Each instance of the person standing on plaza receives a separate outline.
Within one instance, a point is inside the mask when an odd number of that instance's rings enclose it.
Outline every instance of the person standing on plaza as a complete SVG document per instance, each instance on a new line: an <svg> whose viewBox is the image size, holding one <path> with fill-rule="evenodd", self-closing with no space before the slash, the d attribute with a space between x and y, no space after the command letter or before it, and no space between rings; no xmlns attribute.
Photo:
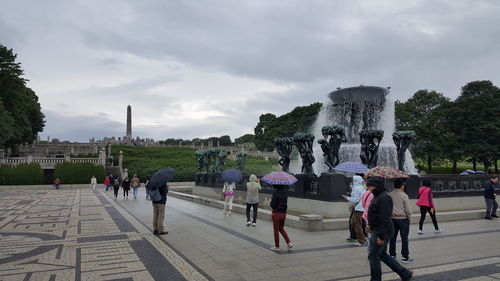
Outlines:
<svg viewBox="0 0 500 281"><path fill-rule="evenodd" d="M256 225L257 216L258 212L259 194L259 190L262 188L257 177L253 174L249 177L249 181L247 184L247 196L246 213L247 221L246 225L248 226L252 225L254 228ZM253 219L251 222L250 217L250 209L253 208Z"/></svg>
<svg viewBox="0 0 500 281"><path fill-rule="evenodd" d="M288 249L292 249L293 245L287 233L284 229L285 219L286 221L287 205L287 186L283 185L274 185L274 189L271 200L270 205L272 209L272 220L273 224L274 238L275 246L271 247L271 250L276 251L280 251L279 242L279 234L280 232L287 244Z"/></svg>
<svg viewBox="0 0 500 281"><path fill-rule="evenodd" d="M359 246L363 246L365 243L365 237L364 233L363 228L362 218L364 210L361 203L361 197L365 190L365 187L363 183L363 177L356 175L353 178L353 183L352 187L351 196L343 195L344 198L353 204L354 210L349 223L354 230L358 242L352 245Z"/></svg>
<svg viewBox="0 0 500 281"><path fill-rule="evenodd" d="M496 214L497 208L498 208L498 204L496 200L496 196L495 189L497 186L498 180L498 176L494 175L489 180L485 182L485 185L484 196L486 204L486 210L485 219L492 220L492 218L499 218Z"/></svg>
<svg viewBox="0 0 500 281"><path fill-rule="evenodd" d="M402 261L403 263L407 263L413 261L409 256L408 238L410 225L410 221L412 214L409 198L405 192L406 186L404 181L398 178L394 183L394 191L391 192L390 195L393 202L392 221L394 226L394 234L390 242L389 249L389 253L392 257L396 258L396 240L399 232L400 233L402 242L402 251L401 249Z"/></svg>
<svg viewBox="0 0 500 281"><path fill-rule="evenodd" d="M159 194L161 195L161 199L157 201L153 201L152 203L153 207L153 224L154 232L152 232L156 235L161 235L168 234L168 232L164 230L165 209L166 209L167 194L169 189L169 187L166 183L163 187L159 187Z"/></svg>
<svg viewBox="0 0 500 281"><path fill-rule="evenodd" d="M54 187L57 189L59 189L60 183L61 185L61 180L59 178L55 178L57 179L54 181Z"/></svg>
<svg viewBox="0 0 500 281"><path fill-rule="evenodd" d="M134 199L137 199L138 189L140 186L140 181L138 177L134 174L132 179L131 180L131 185L133 192Z"/></svg>
<svg viewBox="0 0 500 281"><path fill-rule="evenodd" d="M110 174L109 176L110 188L109 188L110 190L112 185L114 189L114 184L116 177L113 176L113 174Z"/></svg>
<svg viewBox="0 0 500 281"><path fill-rule="evenodd" d="M233 182L231 183L225 182L224 185L222 192L224 196L224 202L225 200L224 207L224 213L226 214L231 215L232 209L233 199L234 195L235 183Z"/></svg>
<svg viewBox="0 0 500 281"><path fill-rule="evenodd" d="M110 180L109 176L106 176L104 180L105 191L108 191L109 189L110 184Z"/></svg>
<svg viewBox="0 0 500 281"><path fill-rule="evenodd" d="M120 182L118 178L117 177L113 177L113 188L115 199L117 199L118 194L120 186Z"/></svg>
<svg viewBox="0 0 500 281"><path fill-rule="evenodd" d="M123 195L124 198L128 199L128 194L130 189L131 183L130 179L128 177L124 177L126 178L122 181Z"/></svg>
<svg viewBox="0 0 500 281"><path fill-rule="evenodd" d="M429 213L433 223L435 229L434 233L437 234L443 233L441 229L439 229L438 224L436 218L436 214L431 187L431 183L428 179L423 181L423 186L419 188L417 196L418 200L416 204L420 207L420 211L421 215L419 222L419 229L416 234L422 235L424 234L423 229L423 224L425 220L426 213Z"/></svg>
<svg viewBox="0 0 500 281"><path fill-rule="evenodd" d="M95 189L97 184L97 180L94 175L93 177L92 175L90 186L91 184L92 189Z"/></svg>
<svg viewBox="0 0 500 281"><path fill-rule="evenodd" d="M366 231L370 233L370 240L368 250L368 257L370 265L371 277L371 281L378 281L382 280L381 261L391 268L391 270L398 274L403 281L407 281L412 280L413 272L400 265L394 258L387 254L387 246L394 232L394 228L391 217L393 210L393 203L391 197L387 192L384 185L384 180L379 178L369 178L366 183L368 187L373 193L374 197L369 207L368 216L368 223Z"/></svg>

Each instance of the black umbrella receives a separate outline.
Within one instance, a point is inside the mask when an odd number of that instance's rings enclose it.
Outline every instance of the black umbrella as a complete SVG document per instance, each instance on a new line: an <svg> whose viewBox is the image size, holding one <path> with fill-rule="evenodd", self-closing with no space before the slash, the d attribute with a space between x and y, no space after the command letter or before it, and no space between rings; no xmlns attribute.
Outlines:
<svg viewBox="0 0 500 281"><path fill-rule="evenodd" d="M174 169L170 168L166 168L158 171L154 174L152 176L149 181L148 186L149 189L156 189L160 187L165 186L166 183L172 180L173 177L175 176L176 172Z"/></svg>

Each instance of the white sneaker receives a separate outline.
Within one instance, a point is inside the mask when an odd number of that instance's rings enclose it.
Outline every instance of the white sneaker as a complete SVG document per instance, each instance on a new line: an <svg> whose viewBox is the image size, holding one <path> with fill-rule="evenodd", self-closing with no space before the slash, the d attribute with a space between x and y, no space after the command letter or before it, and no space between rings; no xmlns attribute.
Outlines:
<svg viewBox="0 0 500 281"><path fill-rule="evenodd" d="M351 244L355 247L361 247L365 245L358 243L360 242L356 242Z"/></svg>
<svg viewBox="0 0 500 281"><path fill-rule="evenodd" d="M289 242L287 245L288 249L290 249L295 245L291 242Z"/></svg>
<svg viewBox="0 0 500 281"><path fill-rule="evenodd" d="M422 235L425 233L421 230L419 230L418 229L417 234Z"/></svg>
<svg viewBox="0 0 500 281"><path fill-rule="evenodd" d="M231 211L230 212L229 210L228 215L231 216Z"/></svg>
<svg viewBox="0 0 500 281"><path fill-rule="evenodd" d="M280 251L280 249L281 248L277 247L274 246L270 248L270 250L275 251Z"/></svg>
<svg viewBox="0 0 500 281"><path fill-rule="evenodd" d="M440 229L436 230L435 229L434 234L441 234L442 232L442 230Z"/></svg>
<svg viewBox="0 0 500 281"><path fill-rule="evenodd" d="M250 220L249 222L248 220L246 223L246 226L250 226L251 224Z"/></svg>
<svg viewBox="0 0 500 281"><path fill-rule="evenodd" d="M256 227L256 223L252 223L252 226L255 227Z"/></svg>

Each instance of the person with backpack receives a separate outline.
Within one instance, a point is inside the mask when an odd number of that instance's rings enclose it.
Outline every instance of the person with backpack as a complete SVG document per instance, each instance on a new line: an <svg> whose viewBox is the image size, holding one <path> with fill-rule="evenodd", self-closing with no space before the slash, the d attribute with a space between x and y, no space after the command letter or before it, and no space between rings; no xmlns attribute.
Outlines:
<svg viewBox="0 0 500 281"><path fill-rule="evenodd" d="M140 186L140 181L138 177L134 174L133 178L131 180L131 185L133 192L134 199L137 199L138 189Z"/></svg>
<svg viewBox="0 0 500 281"><path fill-rule="evenodd" d="M273 185L274 189L271 200L270 205L272 209L272 218L274 235L274 239L275 245L270 250L276 251L280 251L279 242L279 234L280 232L287 244L288 249L292 249L293 245L287 233L284 229L285 219L286 221L287 205L287 186L283 185Z"/></svg>
<svg viewBox="0 0 500 281"><path fill-rule="evenodd" d="M433 223L435 229L434 233L439 234L443 232L438 226L436 218L436 214L431 187L431 183L430 180L423 180L423 186L419 188L417 196L418 200L416 204L420 207L420 211L421 215L419 222L419 229L416 234L422 235L424 234L423 229L423 224L425 220L426 214L429 213Z"/></svg>
<svg viewBox="0 0 500 281"><path fill-rule="evenodd" d="M158 188L159 196L158 198L154 199L156 197L152 196L152 201L153 209L153 226L155 235L161 235L168 234L168 231L164 231L164 227L165 209L169 187L166 183L164 186ZM157 190L149 191L153 192L150 194L154 194Z"/></svg>
<svg viewBox="0 0 500 281"><path fill-rule="evenodd" d="M120 186L120 182L118 178L116 177L114 177L113 182L113 187L115 199L116 200L117 198Z"/></svg>

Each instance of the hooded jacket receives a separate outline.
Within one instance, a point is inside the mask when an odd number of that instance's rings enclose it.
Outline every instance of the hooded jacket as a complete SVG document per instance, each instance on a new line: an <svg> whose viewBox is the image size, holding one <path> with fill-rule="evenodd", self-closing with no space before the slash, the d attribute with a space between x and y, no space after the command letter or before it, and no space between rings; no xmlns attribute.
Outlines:
<svg viewBox="0 0 500 281"><path fill-rule="evenodd" d="M385 188L383 180L376 178L372 178L367 181L367 186L372 186L376 187L372 192L374 196L369 208L368 215L368 223L372 230L377 231L377 237L385 241L389 241L392 236L394 231L394 227L392 221L393 202L390 196Z"/></svg>
<svg viewBox="0 0 500 281"><path fill-rule="evenodd" d="M257 182L257 177L253 174L249 177L249 181L247 184L247 203L250 204L255 204L259 203L259 190L263 187L261 187L260 183Z"/></svg>
<svg viewBox="0 0 500 281"><path fill-rule="evenodd" d="M484 190L484 197L487 198L491 199L495 199L495 187L498 185L495 183L490 179L491 180L487 180L484 185L485 189Z"/></svg>
<svg viewBox="0 0 500 281"><path fill-rule="evenodd" d="M351 196L346 198L348 201L354 204L354 210L357 211L364 212L364 209L361 203L361 198L365 190L365 188L363 184L363 178L360 176L356 175L354 176L353 177L353 185L352 187Z"/></svg>

